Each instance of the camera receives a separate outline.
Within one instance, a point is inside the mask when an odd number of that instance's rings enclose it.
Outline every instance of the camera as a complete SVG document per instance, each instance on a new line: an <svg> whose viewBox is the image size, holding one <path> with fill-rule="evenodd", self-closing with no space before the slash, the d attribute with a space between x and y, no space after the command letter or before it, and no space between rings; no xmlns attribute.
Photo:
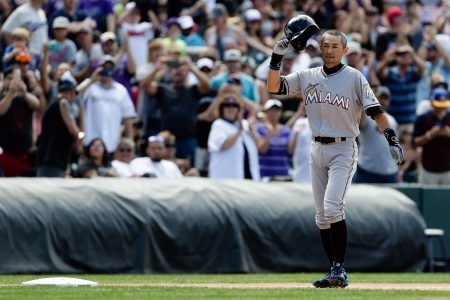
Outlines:
<svg viewBox="0 0 450 300"><path fill-rule="evenodd" d="M177 59L173 59L175 60L171 60L167 62L167 66L170 68L178 68L180 65L180 61Z"/></svg>

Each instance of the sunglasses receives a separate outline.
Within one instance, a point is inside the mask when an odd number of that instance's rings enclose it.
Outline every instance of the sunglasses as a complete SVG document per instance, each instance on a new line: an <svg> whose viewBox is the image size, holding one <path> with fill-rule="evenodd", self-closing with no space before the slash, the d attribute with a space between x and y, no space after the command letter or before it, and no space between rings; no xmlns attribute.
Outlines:
<svg viewBox="0 0 450 300"><path fill-rule="evenodd" d="M407 54L409 52L405 51L396 51L395 54L397 56L403 56Z"/></svg>
<svg viewBox="0 0 450 300"><path fill-rule="evenodd" d="M130 148L120 148L119 147L118 152L126 152L131 153L132 151L132 149Z"/></svg>
<svg viewBox="0 0 450 300"><path fill-rule="evenodd" d="M174 148L175 146L175 144L165 144L165 147L168 148Z"/></svg>
<svg viewBox="0 0 450 300"><path fill-rule="evenodd" d="M221 105L226 108L235 107L235 108L239 108L240 106L237 104L228 103Z"/></svg>

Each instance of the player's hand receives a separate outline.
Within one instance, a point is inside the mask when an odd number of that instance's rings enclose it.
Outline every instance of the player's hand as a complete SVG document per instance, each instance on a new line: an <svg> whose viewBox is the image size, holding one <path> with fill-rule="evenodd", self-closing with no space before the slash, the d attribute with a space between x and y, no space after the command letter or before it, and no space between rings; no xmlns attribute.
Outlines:
<svg viewBox="0 0 450 300"><path fill-rule="evenodd" d="M289 50L289 40L285 38L284 39L278 40L275 45L273 51L273 53L284 56Z"/></svg>
<svg viewBox="0 0 450 300"><path fill-rule="evenodd" d="M403 150L400 145L393 129L391 128L386 128L384 131L385 138L386 138L389 144L389 149L392 157L396 162L398 165L402 163L404 159L404 155Z"/></svg>
<svg viewBox="0 0 450 300"><path fill-rule="evenodd" d="M396 161L397 165L399 165L403 162L404 158L404 155L403 150L399 144L391 146L389 146L389 148L392 158Z"/></svg>

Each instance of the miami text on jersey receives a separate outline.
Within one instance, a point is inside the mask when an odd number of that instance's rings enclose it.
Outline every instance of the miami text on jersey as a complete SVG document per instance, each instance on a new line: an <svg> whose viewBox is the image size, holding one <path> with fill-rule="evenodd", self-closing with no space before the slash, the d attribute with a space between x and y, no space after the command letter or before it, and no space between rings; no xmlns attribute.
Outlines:
<svg viewBox="0 0 450 300"><path fill-rule="evenodd" d="M324 103L328 102L329 104L339 106L347 110L349 109L349 103L350 99L348 98L344 98L344 96L340 96L337 94L333 97L332 97L330 92L325 93L314 88L310 88L305 91L305 105L311 104L314 103Z"/></svg>

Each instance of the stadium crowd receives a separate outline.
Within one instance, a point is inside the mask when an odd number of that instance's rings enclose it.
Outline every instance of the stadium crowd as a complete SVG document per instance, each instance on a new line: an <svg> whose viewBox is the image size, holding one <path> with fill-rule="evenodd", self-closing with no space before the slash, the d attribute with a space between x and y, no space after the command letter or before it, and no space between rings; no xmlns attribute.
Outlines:
<svg viewBox="0 0 450 300"><path fill-rule="evenodd" d="M336 29L346 33L349 40L345 64L362 71L383 107L389 114L405 151L405 161L398 167L392 159L383 136L370 118L361 115L360 157L354 181L378 183L417 182L428 184L450 184L450 99L448 89L450 81L450 1L442 0L243 0L187 0L181 1L159 0L0 0L2 49L0 100L0 176L76 177L87 178L98 176L176 178L186 176L264 180L290 180L309 183L309 151L311 135L304 110L302 96L286 97L268 94L265 83L270 58L275 42L284 36L283 27L294 15L305 14L311 16L322 30ZM285 55L281 67L281 74L321 66L319 33L308 41L306 49L299 53L292 51Z"/></svg>

